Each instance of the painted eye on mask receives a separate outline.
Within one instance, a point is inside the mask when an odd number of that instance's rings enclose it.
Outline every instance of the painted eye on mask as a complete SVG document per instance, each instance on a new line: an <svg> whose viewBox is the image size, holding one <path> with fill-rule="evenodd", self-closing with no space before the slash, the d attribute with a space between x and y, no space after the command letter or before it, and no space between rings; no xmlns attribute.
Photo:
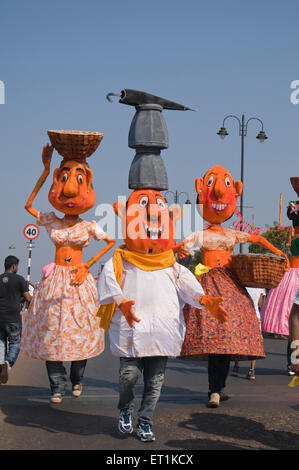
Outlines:
<svg viewBox="0 0 299 470"><path fill-rule="evenodd" d="M227 187L231 187L231 182L228 176L227 178L226 176L225 180L225 184Z"/></svg>
<svg viewBox="0 0 299 470"><path fill-rule="evenodd" d="M62 178L62 182L66 182L68 178L68 174L66 173L64 174L63 174Z"/></svg>
<svg viewBox="0 0 299 470"><path fill-rule="evenodd" d="M165 205L164 201L160 198L157 198L157 204L161 210L164 210L165 209Z"/></svg>
<svg viewBox="0 0 299 470"><path fill-rule="evenodd" d="M141 198L139 202L140 207L144 208L147 207L148 203L148 198L149 197L145 196Z"/></svg>
<svg viewBox="0 0 299 470"><path fill-rule="evenodd" d="M82 184L83 183L83 179L82 175L78 175L77 179L79 184Z"/></svg>
<svg viewBox="0 0 299 470"><path fill-rule="evenodd" d="M213 184L214 180L214 177L212 176L211 175L207 182L207 186L209 187Z"/></svg>

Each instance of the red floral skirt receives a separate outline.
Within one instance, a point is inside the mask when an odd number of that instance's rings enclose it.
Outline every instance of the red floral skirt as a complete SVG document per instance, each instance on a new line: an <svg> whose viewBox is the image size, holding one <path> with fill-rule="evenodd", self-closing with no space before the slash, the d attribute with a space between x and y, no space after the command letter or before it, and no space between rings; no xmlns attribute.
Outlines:
<svg viewBox="0 0 299 470"><path fill-rule="evenodd" d="M186 325L186 333L181 353L181 357L200 360L208 360L208 354L229 354L239 358L241 360L247 360L260 359L265 357L262 338L256 313L251 299L245 288L241 285L230 267L223 267L219 268L213 268L209 272L202 275L199 280L206 294L215 297L223 297L222 305L228 313L228 322L221 323L211 315L207 309L198 309L185 304L184 310L184 314Z"/></svg>

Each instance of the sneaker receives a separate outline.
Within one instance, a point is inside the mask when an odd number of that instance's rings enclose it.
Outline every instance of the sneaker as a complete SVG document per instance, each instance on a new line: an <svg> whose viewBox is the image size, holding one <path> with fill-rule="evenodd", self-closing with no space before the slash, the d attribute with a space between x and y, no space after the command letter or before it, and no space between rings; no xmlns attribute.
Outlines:
<svg viewBox="0 0 299 470"><path fill-rule="evenodd" d="M155 441L155 436L151 429L151 427L149 424L142 421L141 420L138 424L137 431L137 435L139 439L143 442L146 442Z"/></svg>
<svg viewBox="0 0 299 470"><path fill-rule="evenodd" d="M51 396L50 401L50 402L56 404L60 404L62 401L62 394L60 393L55 393Z"/></svg>
<svg viewBox="0 0 299 470"><path fill-rule="evenodd" d="M207 405L208 408L217 408L219 406L220 402L220 394L218 393L211 393L209 401Z"/></svg>
<svg viewBox="0 0 299 470"><path fill-rule="evenodd" d="M246 377L248 380L255 380L255 374L253 369L249 369L249 370Z"/></svg>
<svg viewBox="0 0 299 470"><path fill-rule="evenodd" d="M118 426L119 431L124 434L130 434L133 432L133 428L131 414L132 413L121 411L120 414Z"/></svg>
<svg viewBox="0 0 299 470"><path fill-rule="evenodd" d="M232 376L238 377L239 373L239 368L238 366L234 366L231 373Z"/></svg>
<svg viewBox="0 0 299 470"><path fill-rule="evenodd" d="M289 366L287 367L288 375L289 376L294 376L295 374L296 373L292 371L291 366Z"/></svg>
<svg viewBox="0 0 299 470"><path fill-rule="evenodd" d="M73 385L72 388L72 395L76 398L78 398L82 393L82 385L81 383L79 384Z"/></svg>
<svg viewBox="0 0 299 470"><path fill-rule="evenodd" d="M0 379L2 384L6 384L8 380L8 376L11 368L8 362L9 361L5 361L2 365L2 367Z"/></svg>

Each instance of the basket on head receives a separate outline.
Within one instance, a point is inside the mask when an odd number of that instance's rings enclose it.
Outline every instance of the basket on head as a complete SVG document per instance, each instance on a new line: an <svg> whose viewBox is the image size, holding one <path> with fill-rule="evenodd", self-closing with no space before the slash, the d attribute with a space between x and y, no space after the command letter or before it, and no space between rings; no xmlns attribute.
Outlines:
<svg viewBox="0 0 299 470"><path fill-rule="evenodd" d="M232 267L240 282L243 286L248 287L265 288L269 289L277 287L284 275L286 266L284 258L266 254L241 254L232 256Z"/></svg>
<svg viewBox="0 0 299 470"><path fill-rule="evenodd" d="M66 160L78 160L84 161L85 159L93 154L99 145L104 135L96 132L80 131L52 130L48 130L48 134L51 142L53 146L60 155Z"/></svg>

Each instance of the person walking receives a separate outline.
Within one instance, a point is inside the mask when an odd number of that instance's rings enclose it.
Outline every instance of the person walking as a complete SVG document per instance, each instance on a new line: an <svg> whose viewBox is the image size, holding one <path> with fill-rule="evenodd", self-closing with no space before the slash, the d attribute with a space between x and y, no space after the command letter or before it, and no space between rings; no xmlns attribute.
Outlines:
<svg viewBox="0 0 299 470"><path fill-rule="evenodd" d="M23 277L17 274L19 262L18 258L14 256L7 256L4 263L5 268L5 272L0 275L0 383L3 384L7 383L9 373L16 361L19 354L22 326L20 311L21 311L21 301L23 296L29 303L31 300L31 296L29 293L29 286Z"/></svg>
<svg viewBox="0 0 299 470"><path fill-rule="evenodd" d="M99 326L99 320L96 316L99 306L97 288L93 277L89 270L108 250L112 248L115 242L107 236L95 221L89 222L78 217L95 205L95 193L92 184L93 173L86 161L82 148L78 146L78 160L65 157L60 166L54 170L53 183L50 188L48 198L53 207L64 214L63 218L58 218L54 212L44 213L36 210L32 205L37 194L49 175L53 146L46 145L43 149L42 156L44 170L25 206L26 210L35 217L38 225L45 227L56 249L55 261L42 269L43 277L35 287L32 303L23 317L24 332L21 344L22 351L29 357L45 361L51 392L50 403L60 404L66 392L67 374L63 362L71 362L70 378L72 385L72 396L78 398L82 393L82 383L87 360L101 354L104 349L104 332ZM83 264L82 250L89 245L91 238L105 241L107 246L87 262ZM66 131L67 138L71 140L76 149L76 139L72 140L79 133ZM62 139L65 131L57 131Z"/></svg>
<svg viewBox="0 0 299 470"><path fill-rule="evenodd" d="M255 310L259 324L261 330L261 323L260 312L266 297L266 289L258 288L246 287L246 289L251 298L254 305ZM246 376L247 380L255 380L255 371L256 359L251 360L251 366ZM234 366L231 375L237 377L238 377L239 373L239 362L237 357L234 361Z"/></svg>
<svg viewBox="0 0 299 470"><path fill-rule="evenodd" d="M299 289L298 289L295 296L291 310L289 318L289 347L288 345L289 351L289 356L290 368L295 376L299 377L299 363L298 359L299 347Z"/></svg>

